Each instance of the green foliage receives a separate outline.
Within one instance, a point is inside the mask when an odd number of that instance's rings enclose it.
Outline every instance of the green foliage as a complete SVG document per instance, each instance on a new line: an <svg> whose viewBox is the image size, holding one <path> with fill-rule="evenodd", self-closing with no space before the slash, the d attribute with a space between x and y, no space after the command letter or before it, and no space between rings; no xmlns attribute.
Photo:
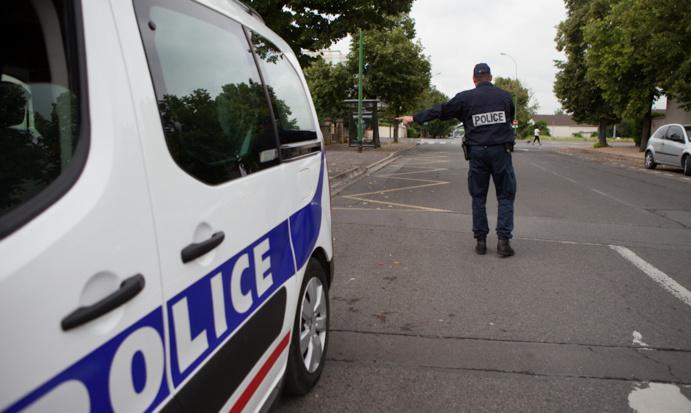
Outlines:
<svg viewBox="0 0 691 413"><path fill-rule="evenodd" d="M335 119L343 116L343 99L351 98L354 89L351 83L352 75L348 72L348 68L344 64L331 65L323 61L323 59L318 59L305 69L305 75L319 119L322 121L327 118Z"/></svg>
<svg viewBox="0 0 691 413"><path fill-rule="evenodd" d="M423 53L423 49L420 43L413 41L415 34L413 21L407 16L401 16L389 19L395 24L393 29L378 28L364 32L365 64L363 94L369 98L377 98L385 102L388 108L387 114L393 117L401 115L413 109L417 100L429 86L431 75L431 65L427 57ZM357 39L353 39L347 64L350 73L356 74L358 65ZM358 80L354 77L354 84Z"/></svg>
<svg viewBox="0 0 691 413"><path fill-rule="evenodd" d="M415 139L419 137L420 136L419 125L414 124L410 124L407 128L407 137L410 139Z"/></svg>
<svg viewBox="0 0 691 413"><path fill-rule="evenodd" d="M597 149L605 147L609 146L606 144L603 145L602 143L598 141L593 144L593 148Z"/></svg>
<svg viewBox="0 0 691 413"><path fill-rule="evenodd" d="M374 2L367 0L334 1L328 0L247 0L246 3L257 11L271 29L288 42L297 55L302 65L306 65L313 60L305 51L316 51L327 48L334 42L356 32L358 28L385 30L393 27L396 22L388 17L407 13L411 10L412 0L382 0Z"/></svg>
<svg viewBox="0 0 691 413"><path fill-rule="evenodd" d="M499 77L494 78L494 85L512 94L516 103L516 118L518 121L518 127L517 134L520 136L527 136L532 135L534 127L528 121L535 115L537 108L537 103L533 101L533 96L531 91L527 88L523 86L520 80Z"/></svg>
<svg viewBox="0 0 691 413"><path fill-rule="evenodd" d="M415 35L414 21L406 14L395 17L386 17L387 24L375 29L363 31L365 52L364 57L363 89L364 97L370 99L380 99L383 104L379 118L383 122L418 108L424 98L430 105L446 101L447 97L435 90L436 95L429 95L430 71L431 67L428 58L424 56L422 45L414 41ZM329 65L321 59L315 60L304 71L318 115L322 119L327 117L336 118L343 116L343 100L357 97L358 49L358 38L354 37L346 63L341 65ZM434 134L444 134L447 127L445 122L440 130L434 129ZM395 136L399 128L394 128ZM435 124L433 128L439 127Z"/></svg>
<svg viewBox="0 0 691 413"><path fill-rule="evenodd" d="M571 114L574 120L580 123L599 124L604 136L604 125L617 122L619 118L614 108L604 97L602 88L589 77L585 57L586 51L590 48L583 35L583 29L588 22L607 14L609 0L566 0L567 19L559 24L555 41L557 50L565 53L566 61L554 61L558 71L555 78L554 91L565 111Z"/></svg>
<svg viewBox="0 0 691 413"><path fill-rule="evenodd" d="M691 109L691 55L688 50L691 39L691 29L688 23L691 19L691 9L687 1L663 0L612 0L612 4L607 13L590 20L584 26L584 40L590 46L585 54L589 77L602 89L604 98L623 116L643 119L641 145L645 146L650 130L651 107L654 100L663 93L675 98L685 107Z"/></svg>
<svg viewBox="0 0 691 413"><path fill-rule="evenodd" d="M423 135L432 137L433 138L446 137L451 134L455 127L459 124L459 120L446 120L448 121L433 120L421 127ZM416 103L413 111L417 112L426 109L435 105L447 102L450 98L433 86L431 86L421 94Z"/></svg>

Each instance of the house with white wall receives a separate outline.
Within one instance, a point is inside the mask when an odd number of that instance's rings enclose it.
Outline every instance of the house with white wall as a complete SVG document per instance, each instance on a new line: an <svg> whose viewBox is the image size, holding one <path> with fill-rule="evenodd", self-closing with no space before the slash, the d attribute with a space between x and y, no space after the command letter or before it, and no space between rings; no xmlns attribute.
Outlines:
<svg viewBox="0 0 691 413"><path fill-rule="evenodd" d="M597 132L599 126L595 125L577 123L570 115L564 114L560 114L558 115L536 115L531 119L535 122L544 121L547 125L551 136L560 137L571 137L580 134L585 137L590 136L593 132Z"/></svg>
<svg viewBox="0 0 691 413"><path fill-rule="evenodd" d="M691 112L682 108L679 103L673 99L669 98L668 97L665 111L654 111L663 115L652 118L652 126L651 133L664 124L676 123L681 124L691 124Z"/></svg>

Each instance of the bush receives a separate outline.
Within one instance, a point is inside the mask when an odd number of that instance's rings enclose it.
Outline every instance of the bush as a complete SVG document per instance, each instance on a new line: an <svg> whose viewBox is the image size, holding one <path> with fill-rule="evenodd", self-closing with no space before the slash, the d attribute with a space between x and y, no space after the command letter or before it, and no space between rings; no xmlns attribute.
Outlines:
<svg viewBox="0 0 691 413"><path fill-rule="evenodd" d="M583 135L579 132L577 133L573 133L573 136L579 138L583 138Z"/></svg>
<svg viewBox="0 0 691 413"><path fill-rule="evenodd" d="M599 148L608 147L607 143L602 144L598 141L593 144L593 148L597 149Z"/></svg>
<svg viewBox="0 0 691 413"><path fill-rule="evenodd" d="M590 136L591 137L598 137L598 132L592 132Z"/></svg>
<svg viewBox="0 0 691 413"><path fill-rule="evenodd" d="M411 124L407 128L407 137L410 139L414 139L419 137L420 133L415 126Z"/></svg>

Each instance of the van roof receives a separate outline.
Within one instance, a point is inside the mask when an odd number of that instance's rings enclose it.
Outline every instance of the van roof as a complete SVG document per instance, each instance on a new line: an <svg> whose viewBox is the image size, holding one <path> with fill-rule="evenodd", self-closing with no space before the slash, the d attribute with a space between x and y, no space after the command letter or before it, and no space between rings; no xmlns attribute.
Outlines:
<svg viewBox="0 0 691 413"><path fill-rule="evenodd" d="M292 49L283 39L272 31L265 23L263 19L257 11L239 0L196 0L197 2L206 6L237 21L247 27L257 32L272 42L284 52L288 51L294 56Z"/></svg>
<svg viewBox="0 0 691 413"><path fill-rule="evenodd" d="M247 12L251 15L252 15L262 21L262 23L265 23L262 17L255 9L239 0L230 0L233 1L242 7L246 9Z"/></svg>

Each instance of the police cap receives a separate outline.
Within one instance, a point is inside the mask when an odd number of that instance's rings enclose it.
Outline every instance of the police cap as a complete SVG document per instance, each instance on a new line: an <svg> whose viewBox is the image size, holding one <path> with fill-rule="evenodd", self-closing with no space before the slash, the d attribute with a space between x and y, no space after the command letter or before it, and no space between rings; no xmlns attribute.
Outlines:
<svg viewBox="0 0 691 413"><path fill-rule="evenodd" d="M485 63L479 63L477 64L476 64L473 71L473 75L476 76L484 74L491 74L490 67Z"/></svg>

